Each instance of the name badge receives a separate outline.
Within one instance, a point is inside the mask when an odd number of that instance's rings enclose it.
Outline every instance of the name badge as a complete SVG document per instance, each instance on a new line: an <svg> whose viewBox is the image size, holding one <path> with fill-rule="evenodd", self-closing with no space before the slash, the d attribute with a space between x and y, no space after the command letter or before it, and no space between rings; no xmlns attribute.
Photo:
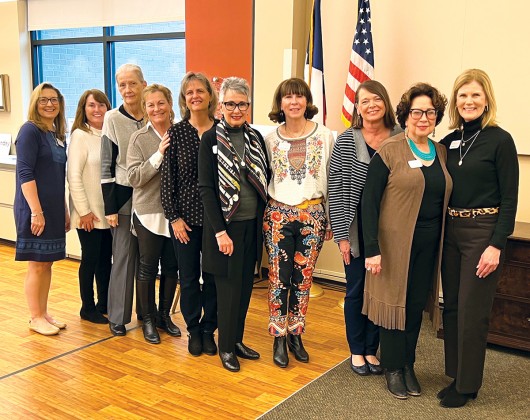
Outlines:
<svg viewBox="0 0 530 420"><path fill-rule="evenodd" d="M419 168L423 166L423 164L418 160L410 160L412 161L408 161L408 163L411 168Z"/></svg>
<svg viewBox="0 0 530 420"><path fill-rule="evenodd" d="M449 148L452 149L454 149L459 148L461 141L459 140L454 140L456 141L452 141Z"/></svg>
<svg viewBox="0 0 530 420"><path fill-rule="evenodd" d="M287 142L284 141L279 144L279 149L283 151L289 151L291 147L291 144Z"/></svg>
<svg viewBox="0 0 530 420"><path fill-rule="evenodd" d="M213 145L212 148L212 150L213 154L217 154L218 152L218 148L217 150L218 146L217 145Z"/></svg>

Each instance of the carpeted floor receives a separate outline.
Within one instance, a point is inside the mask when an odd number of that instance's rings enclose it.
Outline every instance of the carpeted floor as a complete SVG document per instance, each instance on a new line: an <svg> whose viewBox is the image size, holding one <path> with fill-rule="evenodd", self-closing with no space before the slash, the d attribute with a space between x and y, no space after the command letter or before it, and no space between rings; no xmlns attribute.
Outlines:
<svg viewBox="0 0 530 420"><path fill-rule="evenodd" d="M451 419L530 419L530 358L528 353L511 350L495 346L489 346L487 351L484 383L477 400L468 402L465 407L457 409L440 408L436 393L451 381L443 374L443 341L435 337L430 323L425 321L418 346L415 370L419 381L422 386L422 397L410 397L405 401L398 400L389 393L383 376L360 377L352 372L347 359L260 417L259 420L287 419L291 420L304 419Z"/></svg>

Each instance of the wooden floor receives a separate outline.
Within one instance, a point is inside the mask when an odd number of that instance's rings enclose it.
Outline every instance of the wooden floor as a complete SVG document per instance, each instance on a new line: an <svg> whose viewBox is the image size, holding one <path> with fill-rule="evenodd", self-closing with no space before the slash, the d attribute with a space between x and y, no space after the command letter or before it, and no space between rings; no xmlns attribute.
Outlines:
<svg viewBox="0 0 530 420"><path fill-rule="evenodd" d="M289 368L281 369L272 363L272 339L267 332L267 308L265 282L255 286L246 324L245 343L259 351L262 357L257 361L241 360L241 371L234 374L223 369L218 356L193 357L187 351L187 337L174 338L161 333L161 345L147 345L135 320L129 326L126 337L113 337L106 325L91 324L79 318L80 302L77 279L78 261L67 260L55 263L50 298L50 312L58 319L67 322L68 328L56 336L47 338L28 330L28 313L23 290L27 263L15 262L13 247L0 243L0 418L73 418L116 418L139 419L145 418L216 419L232 418L252 419L267 411L305 385L348 357L342 310L337 304L343 293L326 289L323 297L311 299L304 342L311 358L310 364L299 363L291 357ZM185 331L181 315L177 312L173 320Z"/></svg>

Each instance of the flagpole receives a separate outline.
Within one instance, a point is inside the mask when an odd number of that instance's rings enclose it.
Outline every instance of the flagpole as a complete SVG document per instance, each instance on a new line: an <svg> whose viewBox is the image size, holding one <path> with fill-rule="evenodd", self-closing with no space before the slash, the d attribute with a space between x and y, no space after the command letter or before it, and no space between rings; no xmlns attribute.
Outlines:
<svg viewBox="0 0 530 420"><path fill-rule="evenodd" d="M309 36L308 53L308 69L309 67L308 76L308 80L307 82L309 87L311 88L311 82L313 63L313 56L314 34L314 14L315 10L314 6L315 0L312 0L312 6L310 26Z"/></svg>

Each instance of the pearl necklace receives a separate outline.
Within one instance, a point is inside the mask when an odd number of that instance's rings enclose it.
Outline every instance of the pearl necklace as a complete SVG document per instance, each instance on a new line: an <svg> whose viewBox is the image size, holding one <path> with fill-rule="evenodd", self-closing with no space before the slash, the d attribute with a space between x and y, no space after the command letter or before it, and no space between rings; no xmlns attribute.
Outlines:
<svg viewBox="0 0 530 420"><path fill-rule="evenodd" d="M464 132L462 129L462 134L460 143L459 148L459 153L460 159L458 163L459 166L461 166L465 157L474 143L481 131L482 130L478 130L476 133L466 140L463 140ZM470 141L471 140L472 140L470 145L467 149L463 155L462 154L462 145L466 146L466 143Z"/></svg>

